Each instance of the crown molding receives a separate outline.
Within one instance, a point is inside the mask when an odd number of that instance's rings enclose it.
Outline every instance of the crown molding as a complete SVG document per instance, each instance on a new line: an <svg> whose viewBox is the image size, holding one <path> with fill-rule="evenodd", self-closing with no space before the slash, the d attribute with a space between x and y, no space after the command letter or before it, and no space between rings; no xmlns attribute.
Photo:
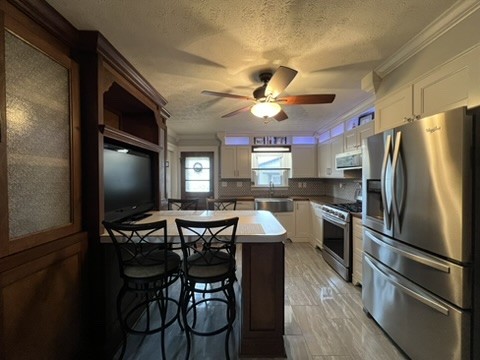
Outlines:
<svg viewBox="0 0 480 360"><path fill-rule="evenodd" d="M329 120L325 125L315 131L315 136L319 136L322 133L329 130L342 122L350 119L357 116L370 109L374 107L376 98L375 94L371 94L370 96L352 108L338 116Z"/></svg>
<svg viewBox="0 0 480 360"><path fill-rule="evenodd" d="M384 62L375 69L376 73L383 78L430 44L448 31L480 8L480 2L472 0L464 1L460 0L446 11L398 50Z"/></svg>

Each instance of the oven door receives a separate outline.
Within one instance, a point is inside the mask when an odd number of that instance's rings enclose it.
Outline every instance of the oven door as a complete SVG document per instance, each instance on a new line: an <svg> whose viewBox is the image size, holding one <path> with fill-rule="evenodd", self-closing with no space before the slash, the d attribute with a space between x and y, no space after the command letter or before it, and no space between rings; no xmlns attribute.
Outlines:
<svg viewBox="0 0 480 360"><path fill-rule="evenodd" d="M322 254L325 261L347 281L351 281L351 252L350 229L350 223L344 221L332 216L326 212L322 212L323 224L323 250Z"/></svg>

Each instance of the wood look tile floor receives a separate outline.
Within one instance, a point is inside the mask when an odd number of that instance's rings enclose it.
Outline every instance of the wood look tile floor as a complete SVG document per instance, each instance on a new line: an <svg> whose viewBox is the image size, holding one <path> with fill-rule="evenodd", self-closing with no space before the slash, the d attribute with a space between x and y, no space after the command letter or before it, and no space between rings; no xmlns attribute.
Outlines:
<svg viewBox="0 0 480 360"><path fill-rule="evenodd" d="M367 317L363 310L361 298L361 288L346 282L324 262L320 251L314 248L308 243L297 243L287 242L285 252L285 335L284 340L288 359L297 360L394 360L406 358L393 344L373 320ZM160 336L156 334L145 337L129 335L125 360L146 360L161 359L160 350ZM215 360L224 359L224 333L211 337L194 337L190 359L207 360ZM184 359L186 342L184 334L176 324L166 331L166 351L168 359ZM207 306L202 308L206 326L219 321L224 315L224 309L218 306ZM238 310L234 333L230 340L230 353L232 359L238 359L237 352L239 340ZM238 257L241 258L241 250L239 246ZM241 262L237 273L241 273ZM237 293L241 296L240 289L236 288Z"/></svg>

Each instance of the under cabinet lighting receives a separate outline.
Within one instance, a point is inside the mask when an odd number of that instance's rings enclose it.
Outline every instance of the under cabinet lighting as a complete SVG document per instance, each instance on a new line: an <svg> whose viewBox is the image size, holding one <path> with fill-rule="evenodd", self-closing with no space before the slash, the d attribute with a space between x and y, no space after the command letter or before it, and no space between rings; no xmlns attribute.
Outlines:
<svg viewBox="0 0 480 360"><path fill-rule="evenodd" d="M123 148L115 150L120 153L128 153L129 151L128 149Z"/></svg>
<svg viewBox="0 0 480 360"><path fill-rule="evenodd" d="M291 148L288 146L253 146L252 148L252 152L271 152L275 153L282 152L291 152Z"/></svg>

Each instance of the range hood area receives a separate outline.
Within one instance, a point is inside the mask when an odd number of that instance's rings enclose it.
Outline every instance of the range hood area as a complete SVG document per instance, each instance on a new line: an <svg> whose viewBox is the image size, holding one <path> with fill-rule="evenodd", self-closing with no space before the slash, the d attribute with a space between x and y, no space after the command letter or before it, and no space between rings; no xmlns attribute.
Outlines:
<svg viewBox="0 0 480 360"><path fill-rule="evenodd" d="M335 156L335 166L336 170L356 170L362 168L362 152L363 151L359 150L352 151L340 153Z"/></svg>

